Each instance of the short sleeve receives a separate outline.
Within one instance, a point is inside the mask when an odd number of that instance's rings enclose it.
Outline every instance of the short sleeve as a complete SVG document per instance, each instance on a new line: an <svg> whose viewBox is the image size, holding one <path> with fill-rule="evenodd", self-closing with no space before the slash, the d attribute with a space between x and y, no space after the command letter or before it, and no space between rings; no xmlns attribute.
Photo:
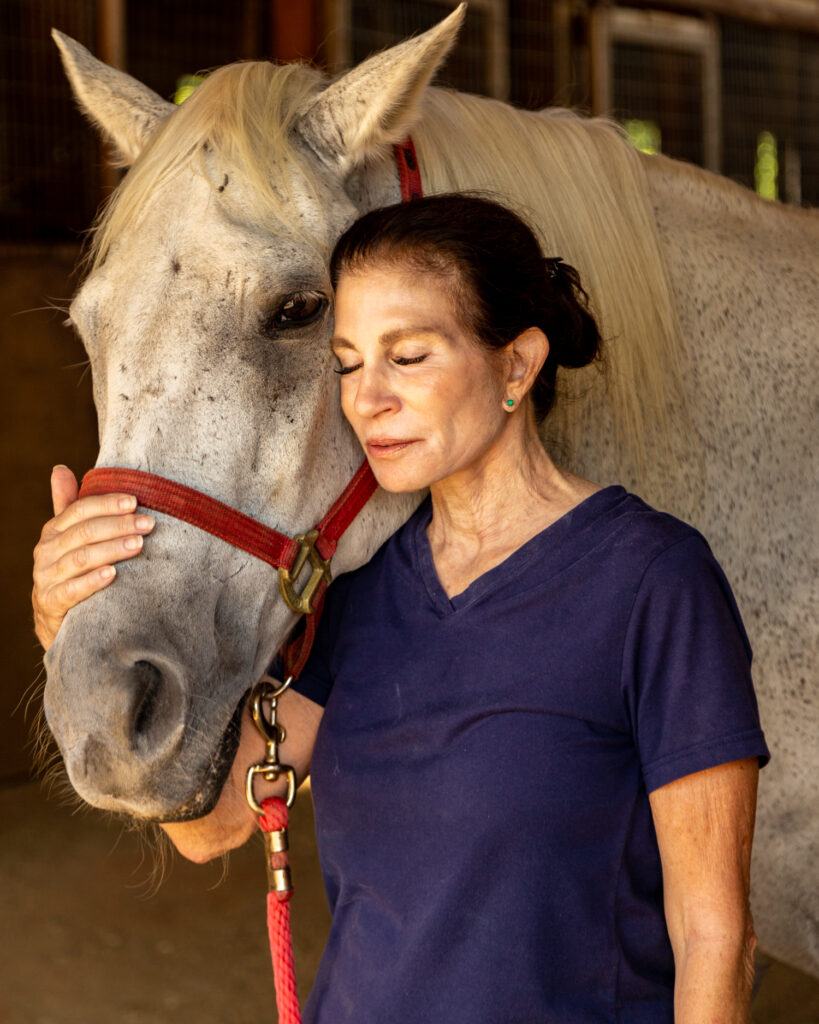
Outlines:
<svg viewBox="0 0 819 1024"><path fill-rule="evenodd" d="M344 595L349 577L340 576L328 589L312 648L299 678L291 684L291 688L321 706L325 706L333 686L332 656L341 622L344 604Z"/></svg>
<svg viewBox="0 0 819 1024"><path fill-rule="evenodd" d="M770 758L761 727L751 676L751 649L730 586L704 539L696 533L657 554L645 572L637 591L625 638L622 684L648 792L686 775L735 760L755 756L765 765Z"/></svg>

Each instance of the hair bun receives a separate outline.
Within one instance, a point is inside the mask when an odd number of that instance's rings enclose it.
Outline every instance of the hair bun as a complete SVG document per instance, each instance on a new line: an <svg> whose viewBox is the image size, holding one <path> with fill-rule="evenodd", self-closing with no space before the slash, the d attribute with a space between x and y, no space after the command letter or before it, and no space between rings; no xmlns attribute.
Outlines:
<svg viewBox="0 0 819 1024"><path fill-rule="evenodd" d="M553 312L556 328L550 336L553 356L558 365L567 368L580 368L592 362L598 355L601 340L597 325L589 309L589 298L581 283L578 271L559 257L545 259L547 277L554 293L554 307Z"/></svg>
<svg viewBox="0 0 819 1024"><path fill-rule="evenodd" d="M564 262L562 257L545 257L544 260L546 267L546 276L550 278L557 277Z"/></svg>

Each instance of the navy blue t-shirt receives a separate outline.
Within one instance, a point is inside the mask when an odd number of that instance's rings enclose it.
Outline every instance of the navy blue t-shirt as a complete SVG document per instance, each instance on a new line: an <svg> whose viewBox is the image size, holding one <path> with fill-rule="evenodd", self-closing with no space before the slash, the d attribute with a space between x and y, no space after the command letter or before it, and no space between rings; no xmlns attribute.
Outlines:
<svg viewBox="0 0 819 1024"><path fill-rule="evenodd" d="M748 756L768 757L750 677L750 649L731 591L706 542L695 530L614 486L592 495L450 601L437 578L426 534L432 511L428 500L365 566L333 583L311 657L295 689L325 706L311 766L319 852L334 923L305 1014L305 1024L421 1022L455 1024L671 1024L674 967L663 913L661 866L647 793L684 775Z"/></svg>

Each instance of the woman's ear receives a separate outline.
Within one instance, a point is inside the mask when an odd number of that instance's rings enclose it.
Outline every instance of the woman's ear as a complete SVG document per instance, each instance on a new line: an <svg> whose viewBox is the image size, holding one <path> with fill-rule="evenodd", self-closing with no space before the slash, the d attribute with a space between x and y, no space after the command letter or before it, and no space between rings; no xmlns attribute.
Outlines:
<svg viewBox="0 0 819 1024"><path fill-rule="evenodd" d="M506 348L508 370L506 388L508 398L514 400L515 406L519 404L532 387L549 353L549 344L547 336L540 328L532 327L520 333Z"/></svg>

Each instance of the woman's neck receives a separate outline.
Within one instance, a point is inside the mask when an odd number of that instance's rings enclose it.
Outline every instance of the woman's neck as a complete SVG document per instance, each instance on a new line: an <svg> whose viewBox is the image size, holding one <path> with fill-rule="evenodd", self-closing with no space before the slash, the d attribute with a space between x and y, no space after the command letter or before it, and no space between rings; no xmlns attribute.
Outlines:
<svg viewBox="0 0 819 1024"><path fill-rule="evenodd" d="M427 531L434 562L442 585L450 597L460 592L481 575L498 564L529 540L599 489L597 485L559 469L542 447L533 422L525 422L521 415L521 422L512 423L477 463L431 486L433 515Z"/></svg>

